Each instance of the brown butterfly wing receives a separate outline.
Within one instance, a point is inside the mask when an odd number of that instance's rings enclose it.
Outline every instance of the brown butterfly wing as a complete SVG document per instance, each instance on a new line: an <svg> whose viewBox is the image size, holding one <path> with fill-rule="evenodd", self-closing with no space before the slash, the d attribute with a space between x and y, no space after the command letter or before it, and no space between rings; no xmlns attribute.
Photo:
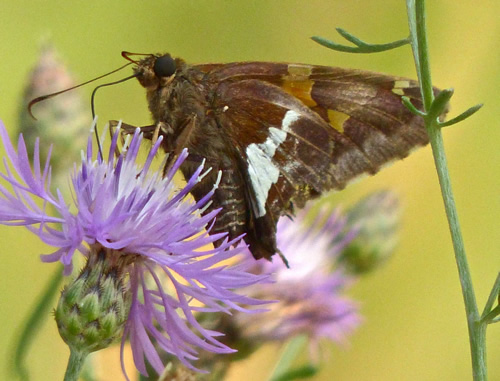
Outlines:
<svg viewBox="0 0 500 381"><path fill-rule="evenodd" d="M410 150L428 142L422 119L410 113L401 102L401 95L407 95L417 107L422 106L416 82L369 72L318 66L272 63L249 62L245 63L200 65L195 68L205 72L205 80L216 85L212 106L219 126L233 152L246 181L246 200L250 214L246 228L248 242L255 256L268 258L277 251L275 239L276 224L280 215L293 213L293 206L302 207L306 201L332 189L342 189L352 179L364 173L375 174L384 163L407 156Z"/></svg>

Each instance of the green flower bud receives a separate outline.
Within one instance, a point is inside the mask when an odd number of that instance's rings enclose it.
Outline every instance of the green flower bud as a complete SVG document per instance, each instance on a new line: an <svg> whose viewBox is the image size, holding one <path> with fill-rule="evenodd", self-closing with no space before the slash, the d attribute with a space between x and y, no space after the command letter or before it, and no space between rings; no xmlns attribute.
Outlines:
<svg viewBox="0 0 500 381"><path fill-rule="evenodd" d="M358 229L358 233L354 239L344 248L339 258L339 262L346 266L347 270L354 274L358 274L370 271L385 261L390 257L398 243L398 236L397 232L400 219L400 211L398 198L393 192L387 191L380 191L370 195L363 199L347 212L347 225L349 229Z"/></svg>
<svg viewBox="0 0 500 381"><path fill-rule="evenodd" d="M120 266L114 258L113 253L109 253L101 247L99 251L91 252L86 265L77 278L64 288L55 312L55 316L60 335L69 347L83 353L88 353L105 348L122 336L125 323L126 323L130 307L130 296L124 288L124 275Z"/></svg>

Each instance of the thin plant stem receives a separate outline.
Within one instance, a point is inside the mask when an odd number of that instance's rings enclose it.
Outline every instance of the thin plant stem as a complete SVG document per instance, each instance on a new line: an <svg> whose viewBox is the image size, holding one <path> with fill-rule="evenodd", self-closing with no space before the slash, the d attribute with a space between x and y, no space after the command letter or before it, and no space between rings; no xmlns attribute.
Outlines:
<svg viewBox="0 0 500 381"><path fill-rule="evenodd" d="M462 236L460 230L457 213L453 196L451 192L451 184L446 165L442 136L440 129L433 126L428 130L430 138L443 198L454 248L456 264L458 269L461 286L466 312L469 335L473 373L475 381L484 381L487 379L486 366L486 325L481 323L467 260Z"/></svg>
<svg viewBox="0 0 500 381"><path fill-rule="evenodd" d="M70 351L70 356L64 379L64 381L78 381L81 372L86 358L88 354L85 352L75 350L71 348Z"/></svg>
<svg viewBox="0 0 500 381"><path fill-rule="evenodd" d="M306 345L307 341L307 337L302 335L293 338L287 343L282 352L280 357L271 374L268 380L272 381L290 369L294 361L298 355L302 353Z"/></svg>
<svg viewBox="0 0 500 381"><path fill-rule="evenodd" d="M495 281L486 304L483 312L481 318L483 321L487 319L487 316L491 314L493 306L495 302L495 301L499 301L500 291L500 274L499 272Z"/></svg>
<svg viewBox="0 0 500 381"><path fill-rule="evenodd" d="M485 342L486 325L481 323L464 246L447 166L442 136L437 119L424 117L426 128L429 136L449 226L463 295L466 312L472 361L473 375L475 381L483 381L487 380ZM410 29L410 36L423 98L424 111L428 112L431 108L434 98L430 70L425 21L425 0L407 0L407 7Z"/></svg>

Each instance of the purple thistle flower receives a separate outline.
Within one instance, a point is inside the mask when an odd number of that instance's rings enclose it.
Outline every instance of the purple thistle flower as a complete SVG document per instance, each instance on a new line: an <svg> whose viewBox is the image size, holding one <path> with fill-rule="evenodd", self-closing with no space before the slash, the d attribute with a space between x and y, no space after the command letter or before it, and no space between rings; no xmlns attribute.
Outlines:
<svg viewBox="0 0 500 381"><path fill-rule="evenodd" d="M118 131L114 134L107 161L100 158L94 159L91 137L80 167L74 166L72 189L76 212L72 211L59 190L55 195L50 191L51 170L49 165L50 153L43 166L39 158L39 141L35 142L32 168L22 134L19 138L17 152L11 143L4 125L0 121L0 136L6 151L4 162L5 171L0 176L10 184L10 189L0 184L0 223L7 225L24 225L44 242L56 248L53 253L41 256L44 262L62 262L66 276L72 272L74 255L77 251L88 258L87 266L100 263L96 258L105 256L111 276L126 284L124 292L130 300L122 334L122 370L125 340L130 339L135 364L140 373L147 374L144 357L160 375L164 367L156 347L175 356L187 367L198 370L190 363L197 359L199 349L217 353L230 353L235 351L217 340L221 333L203 328L197 321L193 312L224 312L229 314L231 308L243 312L262 312L258 309L248 310L239 305L253 306L263 304L259 300L237 294L233 290L265 282L268 277L249 273L245 264L229 265L226 260L236 258L245 247L233 248L237 241L225 241L216 249L203 247L223 238L225 234L207 235L218 211L199 215L209 204L213 190L198 202L189 201L186 196L204 174L202 165L191 177L184 188L178 189L171 179L188 155L185 149L165 177L149 168L160 146L161 138L152 148L143 166L137 163L137 157L143 136L136 130L127 149L116 158L114 153L119 135ZM93 312L94 305L89 302L89 311ZM93 342L95 350L103 347ZM74 297L74 293L68 292L68 298Z"/></svg>
<svg viewBox="0 0 500 381"><path fill-rule="evenodd" d="M241 313L237 315L237 325L242 331L242 336L251 341L284 341L294 336L304 334L310 338L311 349L315 349L322 338L341 343L361 322L357 304L343 295L344 290L352 283L353 278L347 275L342 267L337 267L337 259L342 250L357 234L356 229L346 229L346 219L338 210L327 214L325 209L316 217L310 226L303 221L307 211L303 210L294 220L283 218L278 223L277 237L278 245L289 264L289 270L281 262L258 262L255 272L265 274L273 274L276 283L251 286L252 293L255 297L278 300L275 304L270 305L270 312L249 318Z"/></svg>

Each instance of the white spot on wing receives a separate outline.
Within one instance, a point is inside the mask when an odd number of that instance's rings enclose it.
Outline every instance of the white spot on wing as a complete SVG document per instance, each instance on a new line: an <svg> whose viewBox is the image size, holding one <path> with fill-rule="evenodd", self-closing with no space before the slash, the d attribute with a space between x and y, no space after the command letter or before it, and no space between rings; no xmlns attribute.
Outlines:
<svg viewBox="0 0 500 381"><path fill-rule="evenodd" d="M299 119L300 115L300 114L295 111L291 110L289 110L285 115L282 122L282 128L285 132L289 132L290 130L290 125L294 123L295 121Z"/></svg>
<svg viewBox="0 0 500 381"><path fill-rule="evenodd" d="M289 110L285 115L282 122L282 129L286 132L291 132L291 130L290 126L296 121L300 118L300 114L295 111L291 110ZM297 162L293 161L288 161L284 166L285 172L291 172L295 171L297 166Z"/></svg>
<svg viewBox="0 0 500 381"><path fill-rule="evenodd" d="M274 127L269 127L269 135L265 142L261 143L254 143L249 145L246 150L249 176L256 199L256 213L257 217L263 217L266 213L265 205L271 185L277 182L279 175L279 170L272 161L274 155L278 146L286 139L287 134L286 130L279 129ZM286 117L291 111L288 111L282 123L284 126Z"/></svg>

